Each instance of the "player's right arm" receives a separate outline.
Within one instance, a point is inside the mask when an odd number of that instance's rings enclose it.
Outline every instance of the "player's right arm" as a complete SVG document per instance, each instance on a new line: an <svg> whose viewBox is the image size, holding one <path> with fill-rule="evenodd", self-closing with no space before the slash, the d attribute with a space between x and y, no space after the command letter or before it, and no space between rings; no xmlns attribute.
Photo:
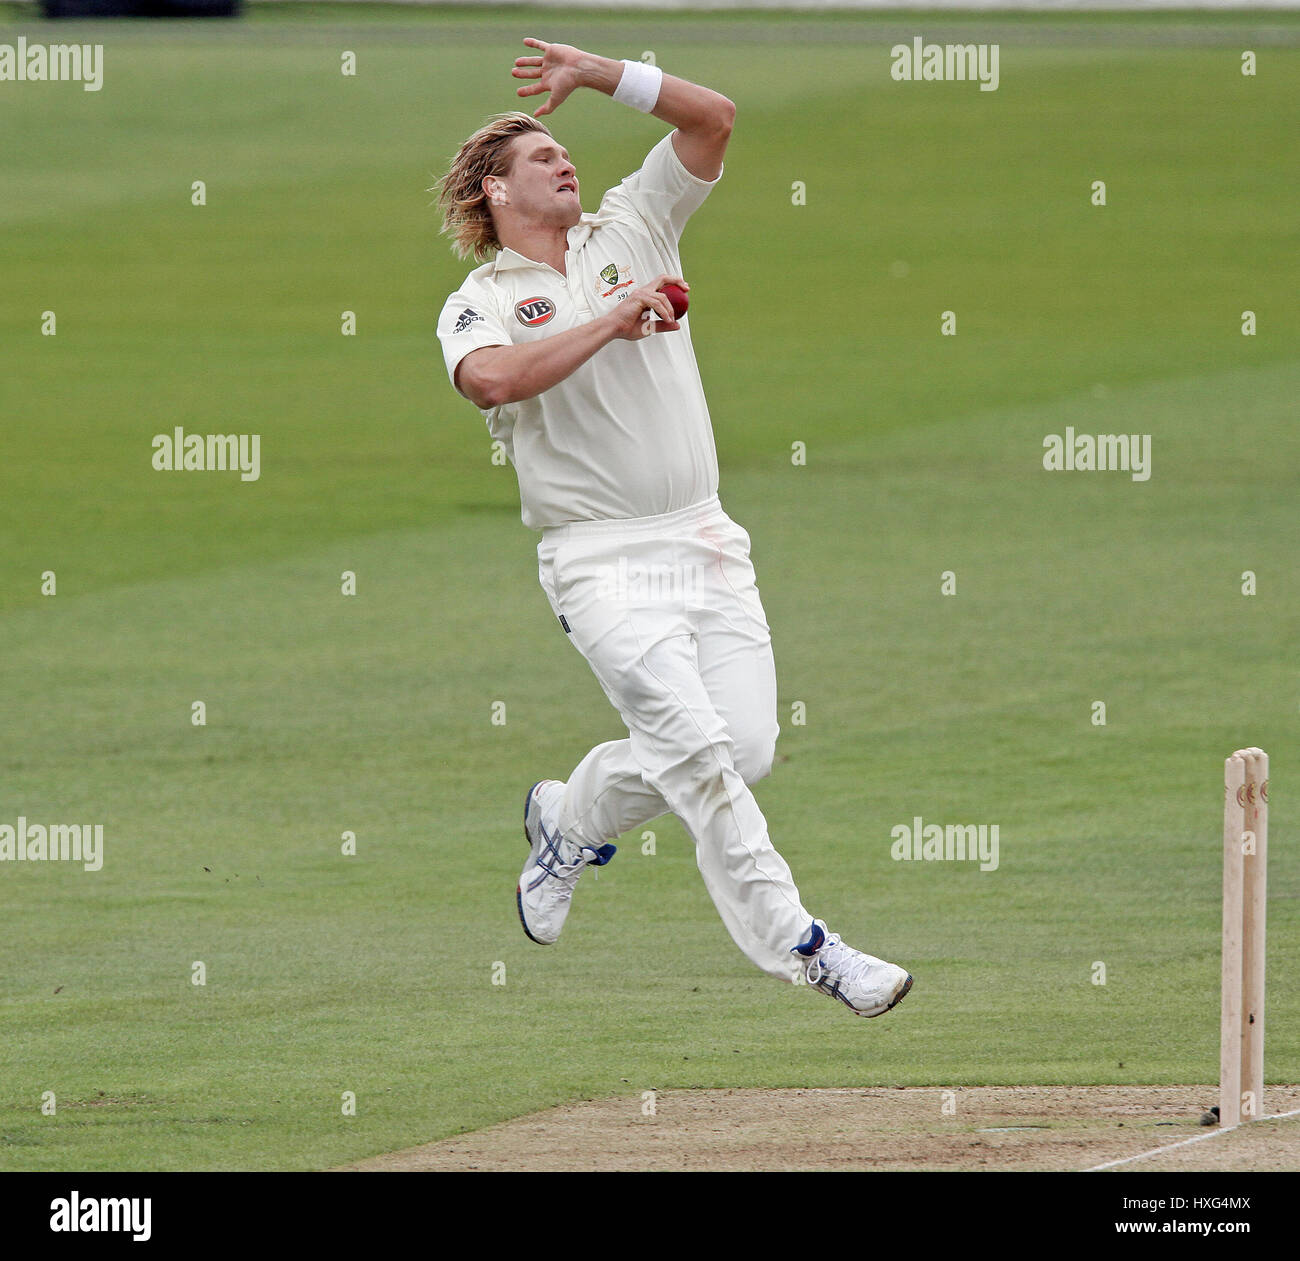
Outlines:
<svg viewBox="0 0 1300 1261"><path fill-rule="evenodd" d="M563 381L611 341L621 339L635 341L649 335L677 330L681 326L674 320L671 304L658 289L667 282L690 288L682 278L664 274L647 286L632 290L612 311L564 332L536 341L515 345L495 345L480 347L466 354L456 366L452 380L457 389L483 411L533 397Z"/></svg>

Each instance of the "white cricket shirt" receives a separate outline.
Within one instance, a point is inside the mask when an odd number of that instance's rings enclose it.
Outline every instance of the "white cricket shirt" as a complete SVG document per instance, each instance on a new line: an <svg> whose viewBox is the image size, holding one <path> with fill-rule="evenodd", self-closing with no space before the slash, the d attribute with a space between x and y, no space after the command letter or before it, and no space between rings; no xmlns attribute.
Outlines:
<svg viewBox="0 0 1300 1261"><path fill-rule="evenodd" d="M646 517L676 511L710 499L718 490L717 458L711 423L692 346L687 315L677 331L609 343L561 383L532 398L482 411L492 438L501 441L518 475L523 523L535 529L577 521ZM678 159L670 134L653 147L639 170L605 193L595 214L586 214L567 232L566 275L506 248L470 274L441 310L438 330L450 379L464 355L478 348L542 340L603 315L634 288L649 284L660 274L683 275L678 249L685 222L716 184L693 176Z"/></svg>

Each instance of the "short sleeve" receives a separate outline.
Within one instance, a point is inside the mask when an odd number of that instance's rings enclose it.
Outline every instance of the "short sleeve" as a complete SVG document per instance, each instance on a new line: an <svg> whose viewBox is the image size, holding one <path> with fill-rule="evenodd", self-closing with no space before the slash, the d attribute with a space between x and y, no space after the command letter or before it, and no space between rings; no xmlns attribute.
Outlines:
<svg viewBox="0 0 1300 1261"><path fill-rule="evenodd" d="M693 175L682 163L675 150L670 132L652 148L639 169L605 194L600 210L616 210L624 206L634 209L653 231L676 248L688 219L702 204L721 178L722 171L714 181L705 181Z"/></svg>
<svg viewBox="0 0 1300 1261"><path fill-rule="evenodd" d="M484 301L484 295L471 289L462 289L449 298L443 308L438 323L438 335L442 345L447 372L454 388L464 396L464 392L456 386L455 378L456 368L464 357L474 350L490 346L512 344L508 335L502 327L492 305Z"/></svg>

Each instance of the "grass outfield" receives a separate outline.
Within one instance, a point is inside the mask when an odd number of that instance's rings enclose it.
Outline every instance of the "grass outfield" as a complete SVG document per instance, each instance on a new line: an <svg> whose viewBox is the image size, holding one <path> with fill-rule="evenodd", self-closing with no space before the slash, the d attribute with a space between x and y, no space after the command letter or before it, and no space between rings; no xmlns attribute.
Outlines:
<svg viewBox="0 0 1300 1261"><path fill-rule="evenodd" d="M1300 1077L1299 927L1286 910L1300 890L1288 800L1300 705L1296 677L1300 358L1292 129L1300 78L1300 23L1281 14L1178 26L1180 20L1005 22L1000 88L891 82L887 64L898 16L798 25L790 47L775 20L258 12L246 24L83 26L107 47L105 88L0 84L0 356L0 821L104 822L105 867L0 863L0 1168L305 1168L339 1164L579 1098L679 1087L1211 1082L1217 1078L1221 758L1244 743L1269 749L1275 769L1266 1076ZM728 941L676 821L659 820L653 858L630 836L613 864L584 882L562 944L541 951L520 933L513 902L523 791L619 732L618 719L548 613L510 470L492 467L482 419L447 384L433 322L466 270L445 248L425 190L465 133L512 100L509 63L532 32L662 64L732 95L740 110L725 177L684 238L693 333L719 439L724 503L749 531L776 648L784 735L759 799L807 903L851 941L909 966L917 986L899 1011L871 1023L762 977ZM665 129L593 95L577 96L550 120L577 162L588 210ZM149 441L173 428L262 434L262 479L154 473ZM891 861L890 829L915 817L1000 825L1000 868ZM1151 434L1152 479L1044 472L1042 440L1065 430ZM73 29L29 24L0 32L54 41ZM338 74L341 48L359 52L358 78ZM1259 47L1260 75L1239 74L1244 47ZM342 310L358 312L358 337L339 336ZM1091 180L1107 181L1108 206L1089 205ZM958 336L939 336L941 311L957 311Z"/></svg>

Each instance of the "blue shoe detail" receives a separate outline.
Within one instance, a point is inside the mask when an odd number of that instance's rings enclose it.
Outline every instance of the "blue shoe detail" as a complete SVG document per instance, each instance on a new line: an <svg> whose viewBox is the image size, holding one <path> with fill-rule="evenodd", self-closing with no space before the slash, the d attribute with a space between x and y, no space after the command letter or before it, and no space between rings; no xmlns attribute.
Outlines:
<svg viewBox="0 0 1300 1261"><path fill-rule="evenodd" d="M822 927L814 920L811 926L808 939L791 949L791 953L798 953L805 957L812 957L820 951L825 942L826 934Z"/></svg>
<svg viewBox="0 0 1300 1261"><path fill-rule="evenodd" d="M524 914L522 902L522 892L517 885L517 895L516 899L519 918L524 931L527 937L536 944L542 945L549 944L540 941L530 933Z"/></svg>
<svg viewBox="0 0 1300 1261"><path fill-rule="evenodd" d="M525 802L523 815L525 828L525 839L531 849L531 841L528 836L527 831L527 824L528 812L535 790L542 781L536 781L530 788L525 797Z"/></svg>
<svg viewBox="0 0 1300 1261"><path fill-rule="evenodd" d="M596 866L604 865L610 861L617 851L617 846L611 843L608 843L593 851L597 855L593 859L589 860L589 865Z"/></svg>

